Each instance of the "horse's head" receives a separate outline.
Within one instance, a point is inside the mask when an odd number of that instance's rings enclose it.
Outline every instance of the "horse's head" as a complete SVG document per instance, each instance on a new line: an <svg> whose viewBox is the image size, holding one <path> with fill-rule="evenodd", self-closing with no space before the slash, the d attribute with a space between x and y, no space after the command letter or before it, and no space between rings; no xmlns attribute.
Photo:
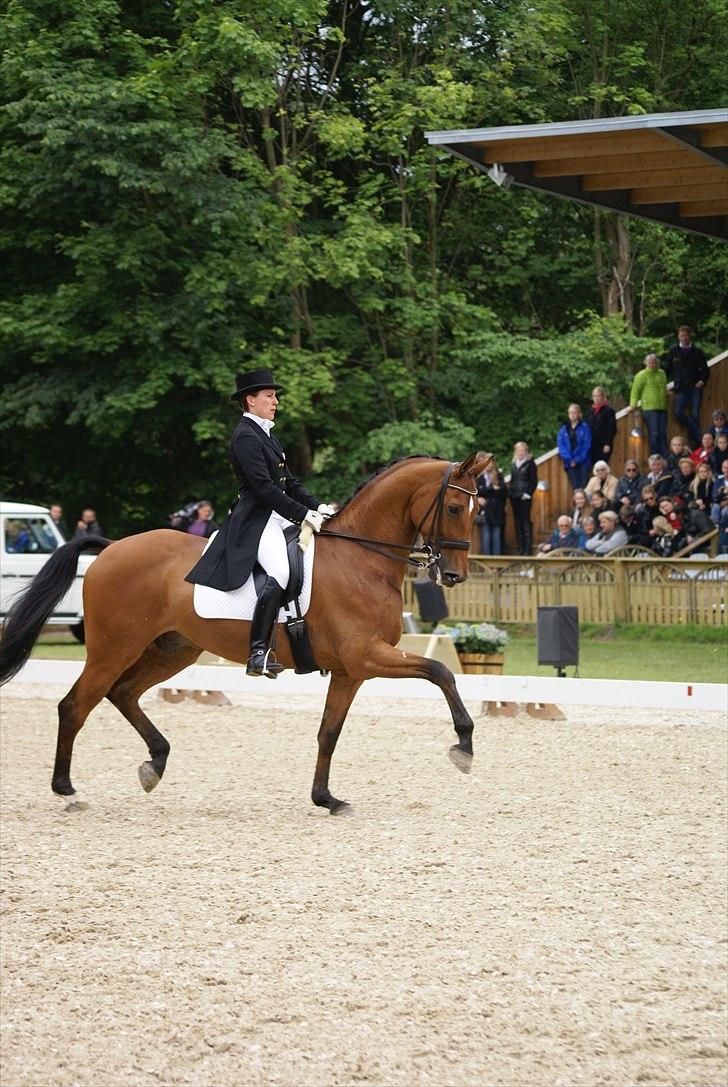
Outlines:
<svg viewBox="0 0 728 1087"><path fill-rule="evenodd" d="M429 504L419 493L417 502L413 503L412 516L425 547L430 547L437 559L429 567L430 578L449 587L465 581L468 573L467 562L472 527L478 508L476 493L476 477L487 467L490 457L473 453L462 462L448 465L441 476L438 489L433 498L430 487Z"/></svg>

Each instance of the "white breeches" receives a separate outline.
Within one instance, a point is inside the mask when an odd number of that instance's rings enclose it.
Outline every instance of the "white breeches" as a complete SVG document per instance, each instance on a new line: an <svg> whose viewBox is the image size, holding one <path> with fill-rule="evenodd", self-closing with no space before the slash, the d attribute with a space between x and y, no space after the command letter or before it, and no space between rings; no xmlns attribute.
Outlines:
<svg viewBox="0 0 728 1087"><path fill-rule="evenodd" d="M281 587L285 588L289 580L289 571L286 542L282 531L293 523L276 512L272 511L260 539L257 557L259 563L270 577L274 578Z"/></svg>

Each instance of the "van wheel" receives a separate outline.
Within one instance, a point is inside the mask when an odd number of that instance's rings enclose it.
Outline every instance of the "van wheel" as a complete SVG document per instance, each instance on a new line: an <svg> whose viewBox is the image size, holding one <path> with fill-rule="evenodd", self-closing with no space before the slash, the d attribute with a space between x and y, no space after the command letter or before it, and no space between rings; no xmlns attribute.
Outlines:
<svg viewBox="0 0 728 1087"><path fill-rule="evenodd" d="M69 629L75 639L81 644L85 644L85 632L84 621L80 620L79 622L70 625Z"/></svg>

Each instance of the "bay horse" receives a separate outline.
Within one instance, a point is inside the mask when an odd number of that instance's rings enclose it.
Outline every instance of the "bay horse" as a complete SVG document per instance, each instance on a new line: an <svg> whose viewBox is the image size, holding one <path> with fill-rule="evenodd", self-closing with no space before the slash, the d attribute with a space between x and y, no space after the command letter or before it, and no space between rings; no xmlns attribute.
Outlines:
<svg viewBox="0 0 728 1087"><path fill-rule="evenodd" d="M306 621L315 661L332 674L318 735L318 753L312 789L312 802L334 813L348 806L329 792L329 772L333 753L351 702L364 680L377 677L428 679L442 690L450 709L458 741L450 750L450 759L465 773L471 768L473 723L458 693L452 672L441 663L394 648L402 635L402 585L408 557L419 540L425 541L418 554L433 579L449 587L466 579L470 533L477 509L475 481L488 462L474 453L458 464L418 454L391 463L366 480L317 536L311 599ZM139 782L148 793L161 781L170 749L170 745L138 705L142 693L194 663L204 650L244 665L249 653L250 622L231 619L203 619L194 612L192 585L183 579L200 555L205 542L195 536L160 528L112 542L99 537L73 540L58 549L10 609L0 645L0 685L20 670L50 615L74 580L79 556L85 549L101 552L85 574L83 591L87 657L81 676L58 705L59 723L51 790L64 799L69 810L82 805L69 777L74 741L92 709L106 696L148 745L149 759L139 766ZM293 667L288 638L278 630L278 658L286 667Z"/></svg>

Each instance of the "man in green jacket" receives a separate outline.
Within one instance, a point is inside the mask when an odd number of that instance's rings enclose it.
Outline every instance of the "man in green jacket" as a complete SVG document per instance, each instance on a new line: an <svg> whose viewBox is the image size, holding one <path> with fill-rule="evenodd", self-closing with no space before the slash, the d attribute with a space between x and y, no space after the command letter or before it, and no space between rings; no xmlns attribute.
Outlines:
<svg viewBox="0 0 728 1087"><path fill-rule="evenodd" d="M635 375L630 396L630 406L633 410L640 406L647 428L650 454L659 453L663 458L667 458L667 380L665 371L660 368L660 360L656 354L651 353L646 356L644 368Z"/></svg>

